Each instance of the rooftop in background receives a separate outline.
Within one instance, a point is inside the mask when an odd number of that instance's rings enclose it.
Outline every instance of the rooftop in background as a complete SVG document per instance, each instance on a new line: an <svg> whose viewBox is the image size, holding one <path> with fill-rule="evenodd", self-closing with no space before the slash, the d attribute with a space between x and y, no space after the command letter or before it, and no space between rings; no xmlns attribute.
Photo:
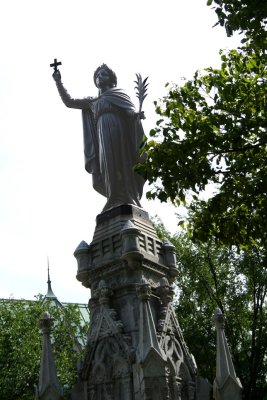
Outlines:
<svg viewBox="0 0 267 400"><path fill-rule="evenodd" d="M49 300L54 303L55 306L60 307L64 307L65 305L72 304L77 306L80 312L80 317L82 325L89 322L89 311L88 304L78 303L76 303L60 302L57 297L53 292L51 283L49 265L49 260L48 263L48 279L47 283L48 285L47 292L43 299L42 304L45 304L46 301Z"/></svg>
<svg viewBox="0 0 267 400"><path fill-rule="evenodd" d="M63 307L72 304L78 307L80 314L81 325L84 325L85 323L89 323L89 311L88 304L80 303L78 303L60 302L57 297L54 293L52 289L51 278L50 280L49 261L48 264L48 279L47 284L48 286L46 295L43 297L42 304L45 304L46 301L51 301L54 306L59 307ZM28 302L34 301L35 300L20 299L16 299L10 298L8 299L0 298L0 301L18 301L27 303Z"/></svg>

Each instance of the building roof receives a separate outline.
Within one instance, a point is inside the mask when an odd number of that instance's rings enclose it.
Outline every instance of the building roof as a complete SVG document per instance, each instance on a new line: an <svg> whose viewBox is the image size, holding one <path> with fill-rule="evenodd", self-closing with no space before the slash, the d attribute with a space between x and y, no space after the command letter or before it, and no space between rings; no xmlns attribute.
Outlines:
<svg viewBox="0 0 267 400"><path fill-rule="evenodd" d="M80 317L81 323L82 326L89 322L89 310L88 305L89 304L81 303L60 302L57 297L54 293L52 289L52 285L50 277L50 273L49 262L48 260L48 269L47 292L45 296L44 296L42 300L42 304L44 304L48 301L53 305L57 307L62 307L66 306L70 304L77 306L80 313ZM16 299L7 299L1 298L3 299L0 299L1 302L16 301L24 302L26 304L31 301L35 301L36 300Z"/></svg>

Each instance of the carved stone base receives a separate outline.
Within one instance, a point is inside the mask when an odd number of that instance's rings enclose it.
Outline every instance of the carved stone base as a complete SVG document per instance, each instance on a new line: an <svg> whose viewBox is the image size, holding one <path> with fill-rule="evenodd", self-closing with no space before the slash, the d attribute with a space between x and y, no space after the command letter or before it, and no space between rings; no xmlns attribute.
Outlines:
<svg viewBox="0 0 267 400"><path fill-rule="evenodd" d="M172 305L173 291L171 286L177 274L175 252L174 247L169 243L160 241L145 211L133 206L125 205L106 212L97 217L97 223L92 243L89 245L83 241L74 252L78 265L77 279L86 287L91 288L91 298L89 302L90 314L90 329L88 335L88 347L84 364L80 372L80 381L76 389L77 394L72 399L97 400L168 400L194 400L196 390L196 364L186 345Z"/></svg>

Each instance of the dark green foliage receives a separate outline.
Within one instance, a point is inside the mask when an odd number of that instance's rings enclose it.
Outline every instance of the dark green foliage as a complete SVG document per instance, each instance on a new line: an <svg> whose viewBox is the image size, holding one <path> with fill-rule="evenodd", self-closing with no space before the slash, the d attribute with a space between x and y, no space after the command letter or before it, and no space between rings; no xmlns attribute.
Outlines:
<svg viewBox="0 0 267 400"><path fill-rule="evenodd" d="M41 303L41 297L37 301L1 300L0 303L0 399L11 400L34 400L34 385L38 384L39 377L42 335L39 329L39 321L43 313L48 310L55 320L52 335L52 345L56 362L58 376L61 384L65 386L65 395L76 380L76 364L81 355L73 351L75 342L74 337L80 327L80 320L79 313L76 307L72 305L65 306L61 308L50 305L46 302L43 307ZM86 334L88 327L84 326L82 334Z"/></svg>
<svg viewBox="0 0 267 400"><path fill-rule="evenodd" d="M168 95L159 102L155 102L156 112L159 116L157 126L150 133L151 138L146 142L147 162L136 168L155 186L147 195L152 198L157 197L162 201L169 199L176 205L185 204L189 211L189 226L195 240L207 241L212 237L223 244L234 245L247 249L251 246L267 247L267 231L265 223L267 216L267 37L265 29L261 29L261 40L256 40L257 32L247 35L245 44L241 48L221 53L221 67L217 69L210 67L201 72L197 71L192 79L185 82L181 85L168 85ZM214 1L226 9L231 4L243 10L242 1ZM213 192L208 199L200 196L208 186L213 186ZM227 11L224 22L229 22ZM255 2L245 1L245 4L249 3L255 6ZM261 25L266 25L261 18Z"/></svg>
<svg viewBox="0 0 267 400"><path fill-rule="evenodd" d="M200 375L207 378L212 384L215 377L216 355L216 335L212 320L213 311L219 307L224 313L226 320L225 332L232 355L237 375L241 380L244 390L244 400L267 399L267 270L263 254L256 248L238 253L228 248L219 248L212 243L193 243L186 235L176 235L172 238L161 223L156 222L156 229L161 237L167 237L176 247L178 266L179 271L177 280L178 298L176 305L176 311L187 345L196 359Z"/></svg>
<svg viewBox="0 0 267 400"><path fill-rule="evenodd" d="M171 238L162 225L156 226L159 233L168 237L176 246L179 265L177 314L187 343L195 357L201 374L213 382L215 370L215 331L211 324L212 313L217 306L224 312L226 320L226 335L231 350L236 371L244 387L244 400L267 399L267 183L267 39L266 28L267 0L209 0L207 5L214 5L219 24L225 27L229 36L236 32L241 33L241 48L221 52L221 68L208 68L201 72L197 71L192 79L177 85L168 85L168 94L160 102L155 102L156 112L159 116L156 126L150 133L150 139L146 142L147 162L136 167L153 185L148 197L185 205L188 210L188 219L179 223L187 226L189 235ZM207 188L213 189L208 195L204 193Z"/></svg>
<svg viewBox="0 0 267 400"><path fill-rule="evenodd" d="M212 5L215 9L218 19L218 24L225 27L228 36L230 36L236 31L243 32L255 37L257 35L264 32L264 24L266 24L267 14L267 4L266 0L208 0L207 3L208 5Z"/></svg>

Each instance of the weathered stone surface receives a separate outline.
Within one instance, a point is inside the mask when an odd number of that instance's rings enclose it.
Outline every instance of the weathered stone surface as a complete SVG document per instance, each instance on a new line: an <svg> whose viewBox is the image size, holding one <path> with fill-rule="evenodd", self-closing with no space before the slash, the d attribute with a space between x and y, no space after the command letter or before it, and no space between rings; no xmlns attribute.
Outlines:
<svg viewBox="0 0 267 400"><path fill-rule="evenodd" d="M213 318L217 333L216 360L216 377L214 381L213 388L213 395L216 400L241 400L242 387L241 383L239 379L236 375L230 352L226 339L224 331L224 317L220 309L218 307L214 313L214 318Z"/></svg>
<svg viewBox="0 0 267 400"><path fill-rule="evenodd" d="M196 400L205 400L210 399L211 394L212 390L212 386L208 381L208 380L198 376L196 382Z"/></svg>
<svg viewBox="0 0 267 400"><path fill-rule="evenodd" d="M36 389L36 400L63 400L63 390L58 380L56 370L50 339L51 330L53 325L53 320L48 312L45 312L43 316L40 321L40 327L43 333L42 351L41 358L40 368L39 383Z"/></svg>
<svg viewBox="0 0 267 400"><path fill-rule="evenodd" d="M91 322L88 337L88 349L83 367L80 372L79 393L80 399L93 400L113 399L118 400L147 400L151 399L188 400L195 399L196 387L196 364L186 345L172 305L173 293L172 285L177 273L175 253L172 245L168 242L162 243L158 237L145 211L129 205L119 207L98 217L97 224L92 243L77 247L75 253L78 263L77 279L85 286L91 289L91 297L89 303ZM87 257L87 266L79 260L80 255Z"/></svg>

